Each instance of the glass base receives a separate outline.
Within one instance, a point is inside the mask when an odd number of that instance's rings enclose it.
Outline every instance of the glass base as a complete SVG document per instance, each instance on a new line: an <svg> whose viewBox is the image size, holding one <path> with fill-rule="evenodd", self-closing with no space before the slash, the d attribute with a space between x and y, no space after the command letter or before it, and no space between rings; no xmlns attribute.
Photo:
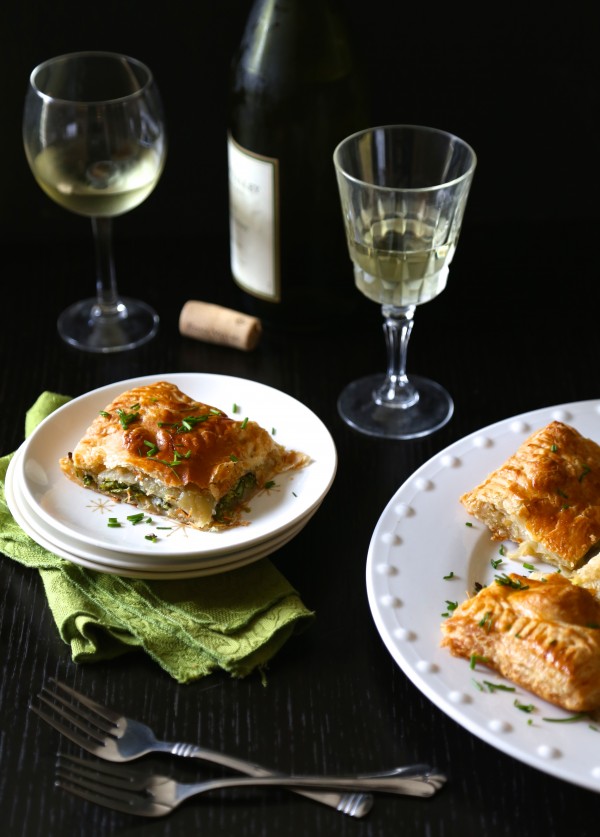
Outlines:
<svg viewBox="0 0 600 837"><path fill-rule="evenodd" d="M57 321L58 332L63 340L77 349L97 353L109 353L133 349L147 342L157 334L159 323L159 316L150 306L143 302L127 298L120 298L117 313L102 313L96 299L88 299L75 303L62 312Z"/></svg>
<svg viewBox="0 0 600 837"><path fill-rule="evenodd" d="M391 439L411 439L428 435L444 426L454 414L454 404L452 398L443 387L428 379L417 376L410 376L410 382L419 391L419 400L407 409L375 404L372 393L383 384L385 376L381 374L366 377L350 383L341 393L338 400L338 412L345 422L359 432L375 437Z"/></svg>

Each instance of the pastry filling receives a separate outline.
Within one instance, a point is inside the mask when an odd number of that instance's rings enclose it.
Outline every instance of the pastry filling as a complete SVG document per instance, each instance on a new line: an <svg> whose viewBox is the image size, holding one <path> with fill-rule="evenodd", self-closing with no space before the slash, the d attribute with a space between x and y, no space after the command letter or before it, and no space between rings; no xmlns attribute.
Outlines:
<svg viewBox="0 0 600 837"><path fill-rule="evenodd" d="M288 449L274 441L268 431L249 418L239 421L229 418L221 409L193 400L170 382L161 381L123 392L97 414L73 450L59 460L60 467L68 478L89 489L134 506L151 515L162 515L199 529L213 531L249 524L239 519L249 500L261 490L271 486L276 475L308 465L310 459L306 454Z"/></svg>
<svg viewBox="0 0 600 837"><path fill-rule="evenodd" d="M197 526L205 527L213 523L227 524L247 499L257 492L257 480L253 473L245 473L230 491L217 502L209 491L201 491L193 486L179 487L168 486L148 476L117 468L101 472L96 479L91 475L75 469L76 476L84 486L110 496L116 500L134 505L147 511L169 516L184 521L187 516Z"/></svg>

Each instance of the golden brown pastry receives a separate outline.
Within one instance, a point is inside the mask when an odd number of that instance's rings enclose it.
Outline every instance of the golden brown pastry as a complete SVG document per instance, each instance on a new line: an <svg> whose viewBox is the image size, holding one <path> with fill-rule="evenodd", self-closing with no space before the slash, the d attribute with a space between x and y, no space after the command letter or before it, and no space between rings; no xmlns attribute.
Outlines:
<svg viewBox="0 0 600 837"><path fill-rule="evenodd" d="M287 449L275 442L269 433L253 420L236 421L227 416L221 409L195 401L170 382L161 381L132 389L116 397L93 421L72 452L60 460L61 468L68 477L81 485L154 514L164 515L203 530L216 530L238 525L246 503L280 473L305 466L310 458L303 453Z"/></svg>
<svg viewBox="0 0 600 837"><path fill-rule="evenodd" d="M592 557L570 576L571 583L587 588L600 602L600 555L597 554Z"/></svg>
<svg viewBox="0 0 600 837"><path fill-rule="evenodd" d="M590 439L584 437L574 428L558 421L554 421L531 435L503 465L491 474L477 487L461 496L460 500L468 512L488 526L494 540L509 539L526 545L525 554L536 554L549 563L567 570L573 570L579 566L588 553L600 540L600 446Z"/></svg>
<svg viewBox="0 0 600 837"><path fill-rule="evenodd" d="M502 576L459 605L442 625L442 644L455 656L469 658L476 654L477 662L485 665L547 701L572 712L587 712L600 708L600 603L586 589L574 585L560 573L553 573L544 580L536 580L516 574Z"/></svg>

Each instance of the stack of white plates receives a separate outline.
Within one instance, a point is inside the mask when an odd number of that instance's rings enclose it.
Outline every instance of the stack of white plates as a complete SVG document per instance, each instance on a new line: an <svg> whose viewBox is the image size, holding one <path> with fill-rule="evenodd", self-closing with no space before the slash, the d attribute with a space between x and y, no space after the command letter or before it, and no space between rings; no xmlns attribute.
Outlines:
<svg viewBox="0 0 600 837"><path fill-rule="evenodd" d="M300 402L277 390L249 380L214 374L170 373L131 379L102 387L69 402L46 418L15 454L8 468L5 485L6 500L16 521L33 540L56 555L93 570L130 577L167 579L194 577L225 572L269 556L297 535L311 519L331 487L337 469L337 455L332 436L319 418ZM131 388L162 380L172 382L192 398L219 408L232 417L257 421L283 446L309 454L312 463L302 469L278 476L273 487L254 498L241 526L218 532L202 532L156 515L150 522L135 523L127 518L137 513L137 509L79 486L67 479L59 467L59 459L71 451L92 421L117 395ZM120 526L108 525L114 517Z"/></svg>

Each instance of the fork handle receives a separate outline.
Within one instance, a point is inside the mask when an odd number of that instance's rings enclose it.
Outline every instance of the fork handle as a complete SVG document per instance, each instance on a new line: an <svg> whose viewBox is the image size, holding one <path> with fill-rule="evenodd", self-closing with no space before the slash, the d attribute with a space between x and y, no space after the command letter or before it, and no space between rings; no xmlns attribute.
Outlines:
<svg viewBox="0 0 600 837"><path fill-rule="evenodd" d="M178 783L176 800L177 804L187 798L202 793L229 788L258 787L277 787L292 790L315 787L344 789L350 791L359 791L370 790L399 795L415 796L424 798L433 796L446 783L446 777L441 774L430 774L416 777L391 776L378 778L286 775L263 777L235 777L212 780L200 783L190 784Z"/></svg>
<svg viewBox="0 0 600 837"><path fill-rule="evenodd" d="M226 754L190 744L178 742L166 745L166 749L173 754L178 756L196 758L214 763L255 778L277 778L279 774L255 763ZM300 795L311 799L345 813L349 813L356 818L366 815L371 809L373 804L373 796L369 793L360 790L359 795L344 787L342 792L293 788L289 789Z"/></svg>

